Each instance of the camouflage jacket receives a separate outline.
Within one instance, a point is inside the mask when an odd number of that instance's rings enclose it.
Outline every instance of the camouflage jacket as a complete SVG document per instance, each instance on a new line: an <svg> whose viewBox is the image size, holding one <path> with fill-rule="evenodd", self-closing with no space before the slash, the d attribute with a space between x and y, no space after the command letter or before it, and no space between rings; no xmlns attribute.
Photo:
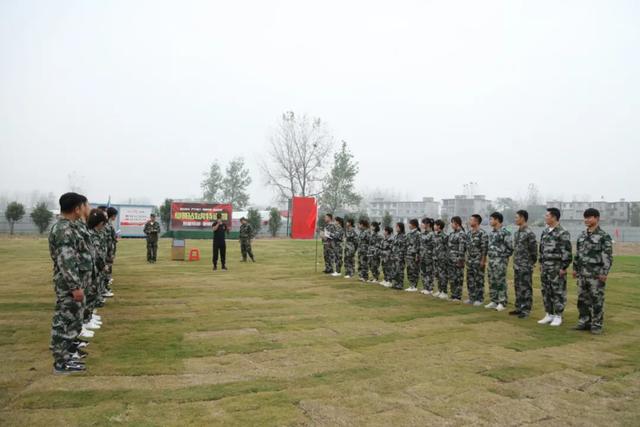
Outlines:
<svg viewBox="0 0 640 427"><path fill-rule="evenodd" d="M388 235L390 236L383 236L382 239L380 247L381 247L380 254L381 252L381 257L383 262L386 262L391 259L391 255L393 243L393 235Z"/></svg>
<svg viewBox="0 0 640 427"><path fill-rule="evenodd" d="M91 236L85 222L81 220L78 220L73 223L81 239L80 238L78 249L79 250L81 278L83 282L83 287L86 288L90 285L95 273L95 263L96 251L91 239Z"/></svg>
<svg viewBox="0 0 640 427"><path fill-rule="evenodd" d="M345 231L345 251L348 253L353 254L357 251L358 243L358 235L356 231L352 228L347 228Z"/></svg>
<svg viewBox="0 0 640 427"><path fill-rule="evenodd" d="M239 230L239 239L245 241L253 239L254 235L254 231L253 228L250 223L246 222L248 223L241 224Z"/></svg>
<svg viewBox="0 0 640 427"><path fill-rule="evenodd" d="M341 245L343 243L344 237L344 230L340 225L336 224L334 225L334 229L333 238L334 242Z"/></svg>
<svg viewBox="0 0 640 427"><path fill-rule="evenodd" d="M433 231L434 251L434 260L440 261L444 261L448 259L448 235L443 231L437 232Z"/></svg>
<svg viewBox="0 0 640 427"><path fill-rule="evenodd" d="M369 246L371 238L371 234L369 230L360 230L358 236L358 253L367 255L369 250Z"/></svg>
<svg viewBox="0 0 640 427"><path fill-rule="evenodd" d="M488 254L489 259L508 259L513 253L513 240L510 232L504 227L497 228L499 229L494 229L489 233Z"/></svg>
<svg viewBox="0 0 640 427"><path fill-rule="evenodd" d="M421 240L420 251L420 256L423 261L432 261L434 256L435 243L434 238L434 231L429 231L427 232L422 232L420 236Z"/></svg>
<svg viewBox="0 0 640 427"><path fill-rule="evenodd" d="M370 257L376 257L380 256L381 250L381 245L383 238L381 234L370 231L370 237L369 248L368 253Z"/></svg>
<svg viewBox="0 0 640 427"><path fill-rule="evenodd" d="M83 287L80 267L81 263L79 251L81 237L72 222L64 218L60 218L51 228L48 239L50 256L53 262L53 281L57 294L67 294L74 289L78 289Z"/></svg>
<svg viewBox="0 0 640 427"><path fill-rule="evenodd" d="M396 260L403 260L406 255L406 237L405 233L395 234L392 245L391 257Z"/></svg>
<svg viewBox="0 0 640 427"><path fill-rule="evenodd" d="M466 234L461 228L449 234L447 241L448 256L450 261L457 263L465 260L466 244Z"/></svg>
<svg viewBox="0 0 640 427"><path fill-rule="evenodd" d="M613 262L612 249L612 237L598 226L592 233L585 229L578 238L576 246L576 253L574 261L574 269L578 275L586 277L592 277L600 275L608 275Z"/></svg>
<svg viewBox="0 0 640 427"><path fill-rule="evenodd" d="M486 257L488 253L488 235L483 229L479 228L478 231L469 230L466 237L467 239L467 253L468 257L467 261L470 263L480 263L483 257Z"/></svg>
<svg viewBox="0 0 640 427"><path fill-rule="evenodd" d="M554 264L561 263L561 269L568 268L572 260L572 249L569 232L564 229L559 223L553 230L546 228L542 233L539 245L539 259L541 263L548 264Z"/></svg>
<svg viewBox="0 0 640 427"><path fill-rule="evenodd" d="M157 241L158 239L159 234L161 230L160 225L157 221L152 222L148 221L147 223L146 221L143 231L145 235L146 235L148 240L153 241Z"/></svg>
<svg viewBox="0 0 640 427"><path fill-rule="evenodd" d="M537 243L535 235L527 225L526 227L516 230L513 237L513 258L514 268L517 270L529 270L533 268L537 260Z"/></svg>
<svg viewBox="0 0 640 427"><path fill-rule="evenodd" d="M415 258L415 257L420 255L421 243L421 236L419 231L416 227L416 229L411 229L407 232L405 236L406 242L406 256L411 258Z"/></svg>
<svg viewBox="0 0 640 427"><path fill-rule="evenodd" d="M103 271L106 265L106 260L107 250L106 243L100 231L93 229L89 231L90 238L94 249L95 257L95 265L98 272Z"/></svg>
<svg viewBox="0 0 640 427"><path fill-rule="evenodd" d="M113 225L109 220L104 227L102 232L104 233L107 246L107 262L112 263L115 257L116 253L117 238L115 229Z"/></svg>
<svg viewBox="0 0 640 427"><path fill-rule="evenodd" d="M323 241L326 245L332 242L334 238L336 231L336 225L333 223L327 223L329 224L325 224L325 226L323 230Z"/></svg>

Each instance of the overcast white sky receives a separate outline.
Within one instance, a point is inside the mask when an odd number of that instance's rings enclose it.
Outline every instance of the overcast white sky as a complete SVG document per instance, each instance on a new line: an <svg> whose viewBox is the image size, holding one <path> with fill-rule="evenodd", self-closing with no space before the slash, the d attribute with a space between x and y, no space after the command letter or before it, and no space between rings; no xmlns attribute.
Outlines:
<svg viewBox="0 0 640 427"><path fill-rule="evenodd" d="M225 163L234 156L244 156L252 172L251 201L264 205L272 200L257 165L266 148L267 136L285 110L319 116L328 122L337 140L346 139L360 164L359 189L386 188L416 198L426 195L441 198L461 193L463 184L474 180L488 197L525 195L528 183L536 183L544 196L640 200L640 82L640 1L626 1L348 1L53 1L0 0L0 192L52 191L57 194L67 189L69 173L83 178L82 185L91 200L145 198L157 204L164 198L198 197L202 173L215 157Z"/></svg>

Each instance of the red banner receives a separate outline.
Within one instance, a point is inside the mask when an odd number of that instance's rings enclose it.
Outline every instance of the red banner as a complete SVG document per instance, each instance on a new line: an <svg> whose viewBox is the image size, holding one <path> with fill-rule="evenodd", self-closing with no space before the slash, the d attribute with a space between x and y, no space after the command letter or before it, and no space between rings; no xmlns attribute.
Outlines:
<svg viewBox="0 0 640 427"><path fill-rule="evenodd" d="M294 197L292 200L292 214L291 237L294 239L313 239L315 233L317 218L317 208L316 199L312 197Z"/></svg>
<svg viewBox="0 0 640 427"><path fill-rule="evenodd" d="M190 202L173 202L171 205L171 216L170 229L173 231L183 230L181 231L209 231L213 223L217 218L219 212L222 216L222 221L226 223L229 230L231 230L232 222L232 204L226 204L192 203Z"/></svg>

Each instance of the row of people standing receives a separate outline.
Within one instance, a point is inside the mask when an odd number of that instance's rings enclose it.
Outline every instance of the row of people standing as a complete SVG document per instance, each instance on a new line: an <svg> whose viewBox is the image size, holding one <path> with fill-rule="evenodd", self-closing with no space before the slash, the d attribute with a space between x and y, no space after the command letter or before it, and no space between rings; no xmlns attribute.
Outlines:
<svg viewBox="0 0 640 427"><path fill-rule="evenodd" d="M85 339L94 337L95 330L100 329L103 319L97 312L98 308L104 306L106 299L114 295L111 289L112 280L112 268L116 253L116 234L113 224L119 212L114 208L102 206L97 209L91 209L85 196L72 192L63 194L59 199L61 216L52 227L49 236L49 250L53 265L53 280L56 302L52 325L50 346L54 360L54 373L62 374L85 371L86 348L90 343Z"/></svg>
<svg viewBox="0 0 640 427"><path fill-rule="evenodd" d="M481 228L482 218L476 214L469 216L467 231L460 217L456 216L450 220L451 231L447 234L444 221L427 218L409 220L407 232L404 223L395 223L395 230L385 226L381 235L379 223L361 219L356 229L353 219L345 219L326 214L323 234L325 273L340 277L344 262L344 277L349 279L355 275L355 260L358 260L358 276L361 282L377 283L394 289L417 293L420 280L423 285L422 294L461 302L466 272L467 293L466 304L502 311L508 306L507 275L509 260L513 256L515 307L509 314L524 318L529 317L533 304L532 278L535 265L540 262L542 300L545 308L545 316L537 323L558 326L562 324L562 318L567 299L567 270L573 261L574 275L578 280L578 306L580 319L576 329L600 333L603 323L605 283L612 264L612 241L610 236L599 227L600 213L591 207L584 212L586 230L578 237L576 256L573 260L571 239L568 231L560 225L560 211L556 208L549 208L545 216L546 226L538 242L535 233L528 227L528 213L524 210L518 211L515 218L516 230L512 235L503 224L503 215L498 212L491 213L489 221L491 231L487 232ZM489 280L489 303L485 305L485 270ZM405 271L408 286L405 290Z"/></svg>

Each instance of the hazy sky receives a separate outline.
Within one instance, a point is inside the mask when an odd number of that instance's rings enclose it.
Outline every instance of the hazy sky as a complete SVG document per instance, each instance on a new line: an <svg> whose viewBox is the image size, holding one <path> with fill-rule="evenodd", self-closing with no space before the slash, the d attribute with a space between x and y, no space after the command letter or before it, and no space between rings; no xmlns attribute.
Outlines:
<svg viewBox="0 0 640 427"><path fill-rule="evenodd" d="M145 198L158 203L165 197L199 197L202 174L215 157L224 163L236 156L244 156L252 172L251 201L264 205L272 200L257 166L266 149L268 135L286 109L317 116L328 122L337 140L346 139L360 164L359 189L388 188L417 199L423 195L441 198L461 193L463 184L474 180L488 197L525 195L528 183L536 183L544 196L640 200L640 24L640 1L624 1L348 1L53 1L0 0L0 192L65 191L71 174L76 174L91 200Z"/></svg>

